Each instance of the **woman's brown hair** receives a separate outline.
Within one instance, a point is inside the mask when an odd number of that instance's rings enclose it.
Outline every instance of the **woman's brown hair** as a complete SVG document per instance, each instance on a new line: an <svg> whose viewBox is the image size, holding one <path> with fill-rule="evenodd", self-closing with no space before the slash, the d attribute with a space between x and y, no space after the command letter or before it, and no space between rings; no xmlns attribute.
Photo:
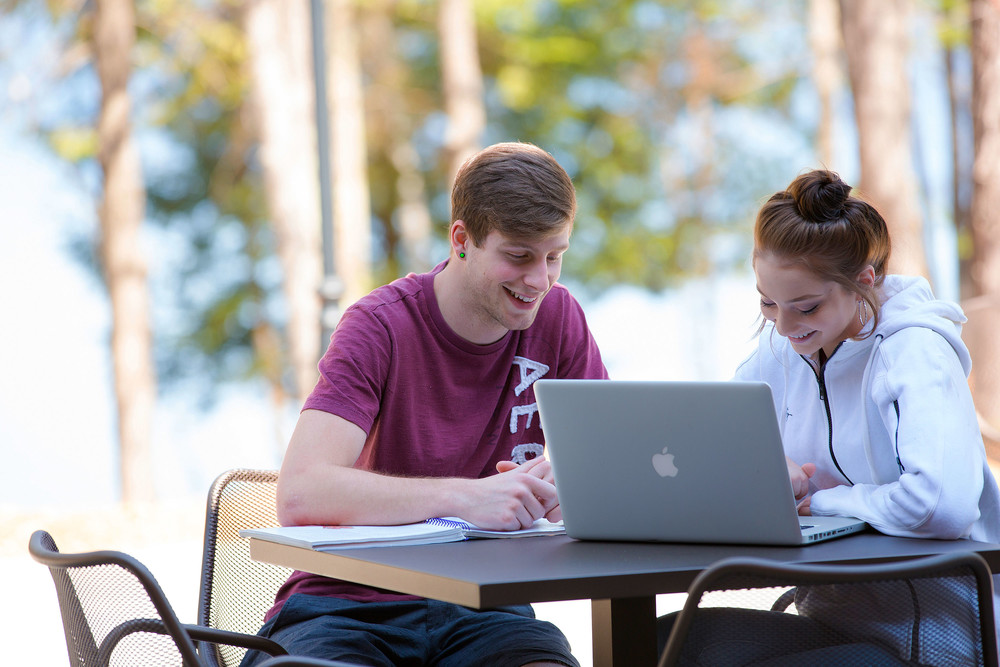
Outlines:
<svg viewBox="0 0 1000 667"><path fill-rule="evenodd" d="M813 170L798 176L786 189L771 196L758 213L754 230L754 258L770 254L792 263L799 263L822 279L835 282L862 298L871 310L874 318L872 329L878 324L880 308L877 291L884 279L891 248L889 233L884 219L870 203L851 195L851 187L842 181L836 173L824 170ZM870 286L858 281L858 276L869 264L874 268L875 282Z"/></svg>

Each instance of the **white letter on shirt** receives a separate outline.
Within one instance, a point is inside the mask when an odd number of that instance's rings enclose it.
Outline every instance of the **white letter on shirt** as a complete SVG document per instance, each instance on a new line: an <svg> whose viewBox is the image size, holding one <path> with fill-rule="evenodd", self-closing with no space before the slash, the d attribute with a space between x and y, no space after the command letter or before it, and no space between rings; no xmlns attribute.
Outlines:
<svg viewBox="0 0 1000 667"><path fill-rule="evenodd" d="M512 434L517 433L518 419L521 415L527 415L527 420L525 428L530 428L532 422L533 416L537 411L537 403L533 403L528 405L513 406L511 410L510 422L509 427Z"/></svg>
<svg viewBox="0 0 1000 667"><path fill-rule="evenodd" d="M520 396L524 391L530 387L533 382L547 374L549 370L549 366L540 362L533 361L523 357L515 356L513 363L519 368L521 380L514 390L516 396Z"/></svg>

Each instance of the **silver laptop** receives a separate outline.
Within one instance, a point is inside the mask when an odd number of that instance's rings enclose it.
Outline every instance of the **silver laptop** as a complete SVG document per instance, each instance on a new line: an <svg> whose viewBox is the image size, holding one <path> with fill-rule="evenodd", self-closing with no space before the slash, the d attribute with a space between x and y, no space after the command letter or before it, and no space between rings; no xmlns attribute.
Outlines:
<svg viewBox="0 0 1000 667"><path fill-rule="evenodd" d="M803 545L864 530L866 524L855 518L797 516L770 388L762 382L664 382L542 379L533 383L542 425L559 495L566 532L575 539L781 545Z"/></svg>

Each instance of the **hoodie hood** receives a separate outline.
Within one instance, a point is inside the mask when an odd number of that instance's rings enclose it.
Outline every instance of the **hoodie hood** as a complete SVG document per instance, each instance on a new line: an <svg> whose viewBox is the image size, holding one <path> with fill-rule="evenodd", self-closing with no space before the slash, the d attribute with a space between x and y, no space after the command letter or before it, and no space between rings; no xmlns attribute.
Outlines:
<svg viewBox="0 0 1000 667"><path fill-rule="evenodd" d="M887 275L881 289L882 303L879 325L872 334L874 338L886 338L903 329L913 327L921 327L931 329L946 339L954 349L960 360L966 376L971 372L971 359L967 348L961 338L962 324L968 320L959 306L954 303L935 299L930 286L926 279L918 277Z"/></svg>

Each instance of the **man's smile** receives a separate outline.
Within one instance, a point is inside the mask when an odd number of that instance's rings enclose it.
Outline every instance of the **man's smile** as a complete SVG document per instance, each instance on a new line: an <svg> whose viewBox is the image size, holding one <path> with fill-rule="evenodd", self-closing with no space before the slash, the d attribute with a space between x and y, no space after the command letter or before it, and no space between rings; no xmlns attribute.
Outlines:
<svg viewBox="0 0 1000 667"><path fill-rule="evenodd" d="M511 296L520 301L529 304L531 304L537 301L538 297L528 297L514 291L508 288L504 287L504 288Z"/></svg>

